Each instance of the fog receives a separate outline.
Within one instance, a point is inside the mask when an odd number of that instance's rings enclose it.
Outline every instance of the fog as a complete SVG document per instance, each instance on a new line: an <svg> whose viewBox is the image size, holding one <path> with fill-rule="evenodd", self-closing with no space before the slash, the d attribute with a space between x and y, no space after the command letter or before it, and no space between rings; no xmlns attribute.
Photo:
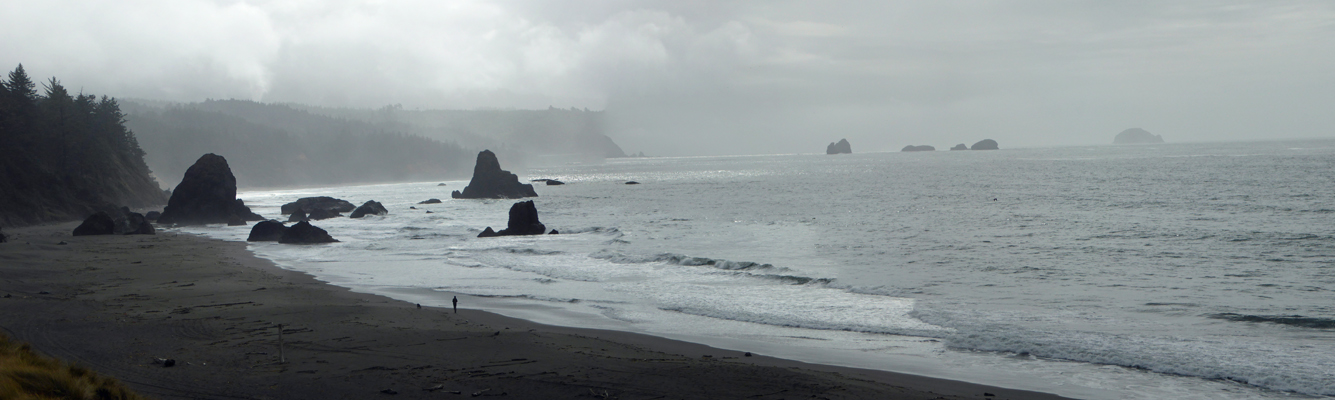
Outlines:
<svg viewBox="0 0 1335 400"><path fill-rule="evenodd" d="M1107 144L1120 130L1139 126L1172 142L1335 137L1335 8L1323 1L1262 2L950 1L917 2L683 1L252 1L226 0L62 1L6 1L0 19L0 66L8 70L21 63L32 73L57 76L74 90L115 96L186 102L230 98L336 107L379 107L399 103L406 109L585 108L607 111L608 134L629 153L688 155L822 152L827 143L848 137L855 152L896 150L911 143L947 147L991 137L1007 147Z"/></svg>

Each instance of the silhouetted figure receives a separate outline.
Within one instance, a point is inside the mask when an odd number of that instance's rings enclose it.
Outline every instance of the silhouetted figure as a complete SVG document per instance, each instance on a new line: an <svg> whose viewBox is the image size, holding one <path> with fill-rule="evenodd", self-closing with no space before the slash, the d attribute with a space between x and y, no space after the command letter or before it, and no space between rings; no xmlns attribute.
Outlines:
<svg viewBox="0 0 1335 400"><path fill-rule="evenodd" d="M454 296L452 301L453 303L454 311L457 315L457 309L458 301L457 296Z"/></svg>

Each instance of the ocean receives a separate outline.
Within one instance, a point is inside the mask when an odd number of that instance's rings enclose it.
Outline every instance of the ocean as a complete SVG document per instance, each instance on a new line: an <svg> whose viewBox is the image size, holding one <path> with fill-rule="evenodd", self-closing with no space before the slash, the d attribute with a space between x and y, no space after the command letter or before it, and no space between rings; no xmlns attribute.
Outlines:
<svg viewBox="0 0 1335 400"><path fill-rule="evenodd" d="M918 374L1093 399L1242 399L1335 397L1335 140L1310 140L956 151L615 159L517 171L523 181L547 177L567 183L558 187L535 184L540 219L559 235L476 238L483 227L504 228L512 200L453 200L448 192L462 189L467 180L336 187L245 191L237 195L262 216L283 220L278 207L301 197L328 195L354 202L381 201L391 214L360 219L338 218L314 222L342 242L309 246L251 243L255 254L337 285L431 306L448 306L452 293L460 293L461 306L557 325L630 331L803 361ZM226 240L245 240L248 227L205 226L179 229ZM434 197L441 204L416 204Z"/></svg>

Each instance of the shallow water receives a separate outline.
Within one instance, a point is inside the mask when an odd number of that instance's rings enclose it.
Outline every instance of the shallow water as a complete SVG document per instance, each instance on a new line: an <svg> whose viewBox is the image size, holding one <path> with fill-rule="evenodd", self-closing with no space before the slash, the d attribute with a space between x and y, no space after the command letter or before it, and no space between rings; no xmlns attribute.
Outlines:
<svg viewBox="0 0 1335 400"><path fill-rule="evenodd" d="M552 178L568 183L562 186L536 185L541 220L562 235L476 239L483 226L503 227L511 201L448 199L467 182L417 183L243 192L239 196L259 214L278 218L278 206L304 196L328 195L359 203L373 198L392 210L388 216L315 222L343 242L319 246L251 245L257 254L332 283L425 304L446 305L451 293L465 293L464 304L545 323L634 331L806 361L907 372L1090 398L1288 398L1335 393L1335 141L1089 147L950 152L625 159L522 171L521 179ZM222 238L245 239L246 228L207 227L187 229ZM442 198L442 204L416 205L427 198Z"/></svg>

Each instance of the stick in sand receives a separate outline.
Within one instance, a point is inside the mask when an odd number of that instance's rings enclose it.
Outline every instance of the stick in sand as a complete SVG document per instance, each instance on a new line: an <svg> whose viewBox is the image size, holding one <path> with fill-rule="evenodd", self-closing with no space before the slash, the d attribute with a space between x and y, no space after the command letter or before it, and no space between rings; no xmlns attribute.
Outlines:
<svg viewBox="0 0 1335 400"><path fill-rule="evenodd" d="M283 329L283 325L278 323L279 336L279 341L280 364L285 363L285 358L283 350L283 341L282 337Z"/></svg>

